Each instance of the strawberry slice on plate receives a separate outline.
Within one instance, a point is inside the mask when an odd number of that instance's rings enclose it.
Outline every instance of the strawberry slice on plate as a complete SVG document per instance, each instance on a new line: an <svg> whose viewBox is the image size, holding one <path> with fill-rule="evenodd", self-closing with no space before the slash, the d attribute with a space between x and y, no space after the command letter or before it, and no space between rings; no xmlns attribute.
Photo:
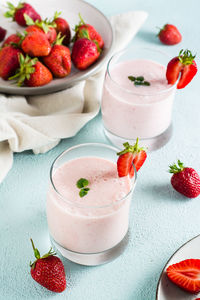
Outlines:
<svg viewBox="0 0 200 300"><path fill-rule="evenodd" d="M197 66L195 60L194 61L195 56L193 56L190 50L184 50L186 51L181 50L178 56L173 58L168 64L167 66L166 77L168 81L168 84L175 84L180 74L180 78L177 85L177 89L181 89L188 85L189 83L197 73Z"/></svg>
<svg viewBox="0 0 200 300"><path fill-rule="evenodd" d="M117 163L118 176L121 177L127 176L129 173L130 177L133 177L134 175L134 170L133 163L137 171L141 168L146 159L147 155L145 149L141 147L139 147L138 142L138 137L134 146L132 146L127 142L122 145L126 148L116 154L120 156L119 157Z"/></svg>
<svg viewBox="0 0 200 300"><path fill-rule="evenodd" d="M175 284L181 288L191 293L196 293L200 292L200 259L187 259L185 260L180 262L169 266L166 271L168 278Z"/></svg>

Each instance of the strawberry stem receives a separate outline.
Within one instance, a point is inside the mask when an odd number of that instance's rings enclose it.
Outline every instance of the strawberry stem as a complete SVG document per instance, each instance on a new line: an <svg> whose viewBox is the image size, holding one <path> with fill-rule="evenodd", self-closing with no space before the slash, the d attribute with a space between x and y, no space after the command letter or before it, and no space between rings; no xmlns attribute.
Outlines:
<svg viewBox="0 0 200 300"><path fill-rule="evenodd" d="M125 149L117 153L118 156L119 154L119 156L126 153L130 152L134 154L138 153L143 150L145 150L145 148L143 147L139 147L138 142L139 144L139 140L137 137L136 142L133 146L131 145L127 142L122 145L126 148Z"/></svg>
<svg viewBox="0 0 200 300"><path fill-rule="evenodd" d="M34 252L34 254L37 259L40 259L40 253L38 249L36 248L35 247L35 246L32 239L31 240L30 238L31 242Z"/></svg>
<svg viewBox="0 0 200 300"><path fill-rule="evenodd" d="M178 173L184 170L185 167L183 163L179 160L178 161L178 167L174 162L174 164L169 166L169 173L177 174Z"/></svg>
<svg viewBox="0 0 200 300"><path fill-rule="evenodd" d="M196 55L193 56L191 51L187 49L184 52L183 48L179 53L179 56L178 57L180 62L184 65L188 65L192 64L194 59L195 59Z"/></svg>
<svg viewBox="0 0 200 300"><path fill-rule="evenodd" d="M43 259L48 257L52 255L56 255L56 253L53 249L52 246L49 251L49 252L45 254L41 257L40 254L39 250L37 248L36 249L34 244L32 238L30 238L30 239L33 249L36 260L32 263L30 260L30 266L33 270L35 267L35 265L38 259Z"/></svg>

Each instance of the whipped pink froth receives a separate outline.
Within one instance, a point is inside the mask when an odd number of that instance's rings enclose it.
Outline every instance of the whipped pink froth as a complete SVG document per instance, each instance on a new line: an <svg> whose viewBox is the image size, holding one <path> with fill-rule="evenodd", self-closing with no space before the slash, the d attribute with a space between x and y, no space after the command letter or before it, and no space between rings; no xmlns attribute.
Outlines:
<svg viewBox="0 0 200 300"><path fill-rule="evenodd" d="M171 87L168 83L166 77L166 68L162 65L149 60L135 60L133 61L127 61L119 63L113 67L110 71L110 75L113 81L119 86L130 91L130 92L142 94L155 93L165 90ZM133 77L143 76L145 81L148 81L150 84L150 86L146 86L142 85L136 87L133 82L128 79L128 76L135 76ZM157 98L153 98L155 99L152 99L153 101Z"/></svg>
<svg viewBox="0 0 200 300"><path fill-rule="evenodd" d="M172 105L175 91L175 87L168 85L166 78L166 67L150 60L139 60L136 60L121 62L113 66L110 71L110 76L107 74L105 79L102 100L102 115L105 128L112 133L118 136L129 139L144 138L151 138L157 136L165 131L169 126L171 122ZM149 82L151 86L135 86L133 82L128 79L128 76L135 76L133 77L143 76L145 80Z"/></svg>
<svg viewBox="0 0 200 300"><path fill-rule="evenodd" d="M117 174L117 168L116 164L106 159L95 157L83 157L71 160L65 163L56 170L53 176L54 185L62 196L62 198L51 186L47 196L47 217L50 233L57 243L65 248L76 252L85 253L89 253L100 252L111 248L119 243L127 233L129 216L129 209L133 188L133 183L129 177L119 178ZM79 195L79 190L76 185L77 181L82 177L88 180L90 189L87 195L81 198Z"/></svg>
<svg viewBox="0 0 200 300"><path fill-rule="evenodd" d="M57 169L53 177L53 181L54 185L59 192L66 200L70 201L75 204L79 204L85 206L102 206L114 203L118 201L127 195L130 190L131 186L130 181L127 177L118 177L117 168L116 164L110 161L106 160L102 158L92 157L86 157L84 158L78 158L67 162L61 167ZM86 178L89 182L88 186L90 189L87 195L81 198L79 195L79 190L76 185L77 181L81 178ZM116 157L117 160L117 154Z"/></svg>

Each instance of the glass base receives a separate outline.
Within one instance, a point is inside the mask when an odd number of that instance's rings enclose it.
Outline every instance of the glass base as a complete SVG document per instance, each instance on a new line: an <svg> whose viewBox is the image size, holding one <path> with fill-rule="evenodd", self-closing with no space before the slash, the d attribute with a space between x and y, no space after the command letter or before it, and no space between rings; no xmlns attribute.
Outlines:
<svg viewBox="0 0 200 300"><path fill-rule="evenodd" d="M64 248L60 245L50 236L50 238L52 246L57 253L61 254L61 255L69 260L78 264L89 266L95 266L107 263L115 259L122 254L126 247L128 243L128 231L127 233L121 242L112 248L98 253L91 253L85 254L71 251L65 248Z"/></svg>
<svg viewBox="0 0 200 300"><path fill-rule="evenodd" d="M172 123L163 133L155 137L151 138L145 138L143 139L139 137L139 145L142 147L147 147L148 149L148 151L154 151L159 149L168 143L172 136L173 132L173 128ZM126 139L119 136L115 135L109 131L105 128L104 127L104 131L105 135L111 143L120 149L124 148L123 147L123 143L128 142L133 145L136 141L136 137L135 139Z"/></svg>

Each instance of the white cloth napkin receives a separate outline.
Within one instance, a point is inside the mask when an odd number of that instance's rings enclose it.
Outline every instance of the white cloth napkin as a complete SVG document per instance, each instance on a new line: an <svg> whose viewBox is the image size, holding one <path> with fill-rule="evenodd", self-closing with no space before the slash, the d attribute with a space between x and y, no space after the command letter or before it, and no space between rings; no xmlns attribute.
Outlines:
<svg viewBox="0 0 200 300"><path fill-rule="evenodd" d="M100 105L101 94L105 72L105 66L102 70L90 78L69 89L52 94L32 97L14 96L7 96L0 93L0 183L12 167L13 159L13 152L19 152L30 149L36 154L45 152L56 146L62 138L66 138L74 136L86 123L97 115L99 111ZM110 20L114 30L114 45L113 52L123 49L133 38L147 17L147 13L143 11L134 11L111 17Z"/></svg>

